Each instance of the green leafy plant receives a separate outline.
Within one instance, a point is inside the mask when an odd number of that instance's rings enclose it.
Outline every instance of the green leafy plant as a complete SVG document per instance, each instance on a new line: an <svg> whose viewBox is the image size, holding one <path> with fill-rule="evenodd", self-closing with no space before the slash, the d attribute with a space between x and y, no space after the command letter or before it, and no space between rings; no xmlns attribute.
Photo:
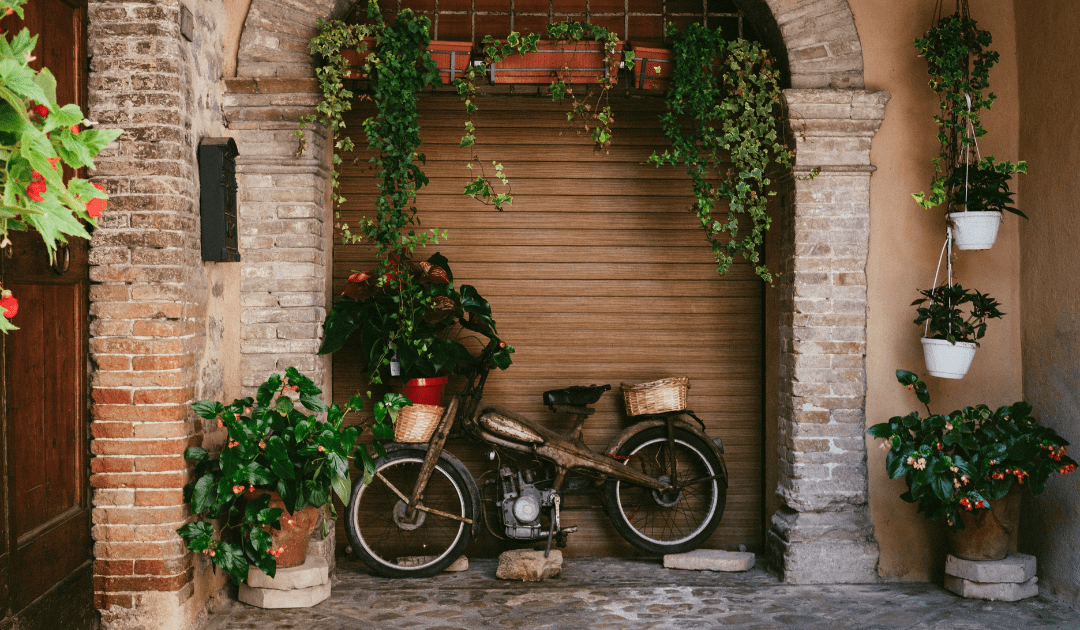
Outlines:
<svg viewBox="0 0 1080 630"><path fill-rule="evenodd" d="M120 129L89 129L94 123L86 119L76 104L59 105L56 100L56 79L46 67L37 72L29 66L38 38L24 28L12 38L6 31L0 39L0 183L3 198L0 207L0 249L9 246L8 232L34 229L42 238L50 257L54 256L58 244L67 242L67 237L90 238L86 225L94 226L106 207L108 197L102 186L78 177L65 178L63 166L73 169L94 168L93 157L124 132ZM18 301L9 291L0 287L0 331L16 330L9 320L18 312ZM0 0L0 15L17 15L22 19L25 0Z"/></svg>
<svg viewBox="0 0 1080 630"><path fill-rule="evenodd" d="M743 40L725 41L719 31L692 23L681 33L671 26L667 36L673 40L674 74L667 100L668 111L661 118L665 133L672 143L672 148L649 158L658 166L665 164L684 164L692 180L695 203L691 210L699 220L712 247L719 274L727 273L736 253L756 263L760 261L759 250L771 221L766 212L767 197L776 193L767 189L771 182L768 174L773 167L790 168L795 154L783 141L781 121L783 114L778 74L768 53L757 44ZM726 221L716 218L717 202L728 201ZM770 283L773 277L764 265L756 265L757 274ZM730 168L724 164L730 157Z"/></svg>
<svg viewBox="0 0 1080 630"><path fill-rule="evenodd" d="M924 297L913 301L911 306L919 306L914 323L921 325L928 324L927 338L948 340L952 343L961 342L975 343L985 335L986 327L986 320L1000 318L1006 315L999 310L1000 304L988 295L972 289L966 289L957 283L919 291Z"/></svg>
<svg viewBox="0 0 1080 630"><path fill-rule="evenodd" d="M959 514L990 509L989 501L1003 497L1016 485L1029 487L1034 495L1040 495L1052 473L1069 474L1078 466L1066 453L1067 442L1052 429L1042 426L1032 415L1032 406L1022 401L992 411L985 405L970 406L944 415L931 413L929 405L930 399L926 385L916 374L898 369L895 374L899 382L915 392L916 396L926 407L928 417L922 418L918 412L892 418L888 421L868 428L869 435L882 440L882 448L887 451L886 470L891 479L904 478L909 490L900 496L905 501L919 504L919 510L930 520L944 520L952 530L964 530L964 523Z"/></svg>
<svg viewBox="0 0 1080 630"><path fill-rule="evenodd" d="M259 387L256 396L239 399L227 406L215 401L198 401L191 406L199 416L228 430L228 443L214 458L204 447L187 447L184 458L196 463L193 482L184 487L184 495L197 519L177 530L191 551L204 553L239 582L246 579L249 562L273 578L277 568L269 529L280 529L281 508L269 508L270 495L262 494L255 499L251 489L264 489L278 493L290 514L310 506L333 505L331 491L347 504L351 489L348 460L356 449L363 463L366 477L375 471L372 457L364 444L357 445L360 428L343 424L346 414L362 410L361 396L354 396L343 410L337 403L327 406L319 397L321 390L309 379L290 366L283 377L275 373ZM377 410L373 430L375 452L386 455L378 439L393 439L392 421L397 410L408 401L390 401L390 409ZM303 412L299 407L325 416L325 420Z"/></svg>
<svg viewBox="0 0 1080 630"><path fill-rule="evenodd" d="M989 88L989 72L999 59L998 53L988 49L992 42L991 34L979 28L977 22L965 14L956 13L940 19L924 37L915 39L915 46L921 56L927 60L930 87L939 95L939 112L934 116L941 148L938 157L934 159L935 173L929 192L912 193L916 202L928 209L944 204L946 213L965 211L1008 211L1026 218L1024 214L1011 205L1008 181L1011 175L1026 172L1026 163L996 162L992 156L979 158L977 139L987 133L980 121L982 111L990 109L996 97L992 92L983 92Z"/></svg>
<svg viewBox="0 0 1080 630"><path fill-rule="evenodd" d="M350 336L359 333L362 350L358 358L361 366L369 371L371 382L383 383L383 373L393 357L398 357L401 380L457 373L459 366L471 366L474 359L459 337L466 330L481 333L494 343L500 343L489 303L470 285L462 286L460 292L453 287L453 276L446 258L437 252L425 262L399 266L387 281L381 282L371 272L358 272L351 276L342 297L335 302L324 323L324 342L318 353L325 354L339 350ZM492 357L492 365L505 370L511 363L512 346L503 345Z"/></svg>

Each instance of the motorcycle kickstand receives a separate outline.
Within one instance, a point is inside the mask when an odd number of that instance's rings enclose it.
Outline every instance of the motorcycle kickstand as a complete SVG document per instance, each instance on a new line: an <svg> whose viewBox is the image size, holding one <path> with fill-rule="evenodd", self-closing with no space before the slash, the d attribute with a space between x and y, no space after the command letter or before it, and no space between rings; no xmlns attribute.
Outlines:
<svg viewBox="0 0 1080 630"><path fill-rule="evenodd" d="M544 553L544 557L547 558L550 554L554 533L560 529L560 508L561 498L559 494L555 494L552 498L553 503L552 510L551 521L548 534L546 548Z"/></svg>

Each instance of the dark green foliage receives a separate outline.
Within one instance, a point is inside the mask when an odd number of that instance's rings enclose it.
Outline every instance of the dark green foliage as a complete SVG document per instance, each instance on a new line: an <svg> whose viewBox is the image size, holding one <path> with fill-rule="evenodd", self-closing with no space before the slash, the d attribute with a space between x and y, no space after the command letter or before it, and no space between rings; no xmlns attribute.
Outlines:
<svg viewBox="0 0 1080 630"><path fill-rule="evenodd" d="M919 324L929 323L927 337L937 339L943 339L953 342L976 342L985 335L987 319L1000 318L1005 315L997 308L1001 305L991 297L976 290L965 289L959 284L953 284L920 291L926 297L913 301L912 305L919 306L914 323Z"/></svg>
<svg viewBox="0 0 1080 630"><path fill-rule="evenodd" d="M988 501L1004 497L1015 485L1028 486L1035 495L1040 494L1052 473L1070 474L1076 467L1076 462L1065 454L1068 443L1052 429L1044 427L1031 415L1032 407L1021 401L992 411L985 405L969 406L946 415L931 414L926 385L913 373L897 369L896 375L899 382L915 392L930 414L924 420L917 411L870 427L867 434L884 440L882 447L887 449L886 468L890 478L904 478L909 489L900 498L917 504L928 520L944 519L953 530L962 530L964 525L959 512L989 509Z"/></svg>

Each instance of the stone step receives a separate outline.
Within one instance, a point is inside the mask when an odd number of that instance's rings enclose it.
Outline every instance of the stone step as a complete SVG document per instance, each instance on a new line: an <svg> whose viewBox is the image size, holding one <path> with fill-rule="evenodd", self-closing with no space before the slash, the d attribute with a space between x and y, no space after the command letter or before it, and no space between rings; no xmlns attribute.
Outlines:
<svg viewBox="0 0 1080 630"><path fill-rule="evenodd" d="M986 583L972 581L946 574L944 581L944 587L962 597L998 601L1007 601L1011 602L1033 597L1038 595L1037 577L1033 577L1029 580L1021 583Z"/></svg>
<svg viewBox="0 0 1080 630"><path fill-rule="evenodd" d="M257 588L279 590L291 590L302 589L329 584L330 580L328 563L325 558L319 555L309 553L304 564L296 567L281 568L276 571L276 575L272 578L253 565L249 565L247 584L252 588Z"/></svg>
<svg viewBox="0 0 1080 630"><path fill-rule="evenodd" d="M755 554L750 552L735 552L707 549L698 549L690 552L679 554L668 554L664 556L663 563L665 568L692 570L701 570L731 572L747 571L755 566Z"/></svg>
<svg viewBox="0 0 1080 630"><path fill-rule="evenodd" d="M328 599L331 593L331 584L328 582L324 584L307 588L284 590L265 588L256 588L249 586L246 582L240 584L238 598L241 602L262 608L272 609L283 608L305 608L313 606Z"/></svg>

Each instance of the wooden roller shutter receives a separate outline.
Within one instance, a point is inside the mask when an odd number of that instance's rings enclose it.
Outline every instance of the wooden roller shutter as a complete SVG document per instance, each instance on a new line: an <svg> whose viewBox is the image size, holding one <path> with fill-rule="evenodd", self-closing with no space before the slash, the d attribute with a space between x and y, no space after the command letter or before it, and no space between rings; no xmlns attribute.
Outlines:
<svg viewBox="0 0 1080 630"><path fill-rule="evenodd" d="M613 384L586 425L586 443L599 450L628 425L618 385L684 375L691 377L689 405L706 423L708 435L723 438L730 480L725 517L707 547L762 549L762 284L749 264L738 262L727 276L719 276L697 220L686 211L692 200L690 184L682 169L648 165L649 155L668 146L657 119L663 108L661 98L611 98L615 113L614 140L608 152L595 152L591 140L566 122L565 105L543 97L489 95L478 97L477 152L481 160L502 162L513 187L514 204L502 213L461 195L463 185L478 173L468 168L469 151L458 147L466 116L457 95L430 92L421 99L422 148L430 183L417 199L423 226L449 229L449 239L416 255L421 260L437 250L448 257L457 285L473 284L491 303L501 336L516 348L512 367L491 377L484 398L539 419L554 428L568 429L571 419L554 415L540 404L543 390L577 384ZM563 523L580 525L565 552L572 555L631 555L636 552L614 532L595 497L576 497L568 504L582 509L566 513ZM370 210L375 189L366 153L344 156L341 221L354 224ZM372 247L336 244L334 252L335 296L351 271L372 268ZM340 401L368 387L345 348L334 356L334 397ZM477 476L485 470L484 448L452 443L450 450L464 459ZM360 122L372 112L370 103L358 101L346 124L357 146L366 146ZM503 548L487 539L471 551L493 553Z"/></svg>

